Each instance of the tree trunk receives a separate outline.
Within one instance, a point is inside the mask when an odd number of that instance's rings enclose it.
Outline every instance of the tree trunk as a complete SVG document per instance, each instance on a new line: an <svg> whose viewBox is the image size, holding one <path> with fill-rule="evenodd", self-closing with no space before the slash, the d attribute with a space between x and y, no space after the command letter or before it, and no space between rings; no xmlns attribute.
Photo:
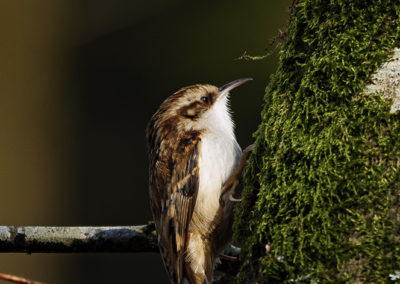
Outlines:
<svg viewBox="0 0 400 284"><path fill-rule="evenodd" d="M392 282L400 277L400 117L396 98L400 93L400 62L393 56L395 48L400 46L400 0L357 1L345 0L304 0L295 2L285 41L280 52L280 65L267 86L261 124L255 134L256 148L251 157L244 179L243 201L236 207L235 238L242 249L239 282L326 282Z"/></svg>

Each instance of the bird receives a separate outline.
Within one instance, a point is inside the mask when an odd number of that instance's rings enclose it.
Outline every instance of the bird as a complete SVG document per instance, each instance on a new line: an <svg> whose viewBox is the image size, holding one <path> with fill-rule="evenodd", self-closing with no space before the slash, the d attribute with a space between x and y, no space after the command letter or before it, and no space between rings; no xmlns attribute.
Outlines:
<svg viewBox="0 0 400 284"><path fill-rule="evenodd" d="M223 251L232 240L232 228L234 203L241 200L232 197L246 163L247 154L254 149L252 145L242 151L235 137L234 126L229 106L229 92L252 78L242 78L219 87L207 84L197 84L182 88L165 99L151 118L146 129L146 136L149 159L149 192L151 209L156 228L159 250L172 283L181 284L185 283L196 284L211 283L213 278L213 270Z"/></svg>

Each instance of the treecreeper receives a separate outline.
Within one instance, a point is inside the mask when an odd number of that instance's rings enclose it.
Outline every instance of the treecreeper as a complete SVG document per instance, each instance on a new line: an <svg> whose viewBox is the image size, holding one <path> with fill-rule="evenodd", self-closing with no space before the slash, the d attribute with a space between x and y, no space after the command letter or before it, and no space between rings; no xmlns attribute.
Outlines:
<svg viewBox="0 0 400 284"><path fill-rule="evenodd" d="M232 240L232 228L234 203L241 200L232 197L246 163L246 159L253 146L249 146L242 152L234 134L234 124L231 117L228 102L229 92L252 78L244 78L229 83L219 88L209 84L198 84L183 88L166 99L149 121L146 131L149 155L149 188L151 208L156 227L160 252L172 283L212 283L213 270L219 257Z"/></svg>

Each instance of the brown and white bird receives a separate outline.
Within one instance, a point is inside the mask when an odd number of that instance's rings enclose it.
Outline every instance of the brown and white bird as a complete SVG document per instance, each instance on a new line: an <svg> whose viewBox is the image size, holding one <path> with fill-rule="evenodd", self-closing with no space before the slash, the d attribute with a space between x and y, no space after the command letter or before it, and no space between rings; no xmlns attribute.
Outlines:
<svg viewBox="0 0 400 284"><path fill-rule="evenodd" d="M219 256L232 239L233 204L235 200L232 195L245 164L248 149L242 153L234 134L234 126L228 105L228 95L231 90L252 78L246 78L231 82L220 88L210 85L194 85L183 88L166 99L152 117L146 131L150 159L149 186L151 208L156 227L160 252L172 283L211 283L214 266Z"/></svg>

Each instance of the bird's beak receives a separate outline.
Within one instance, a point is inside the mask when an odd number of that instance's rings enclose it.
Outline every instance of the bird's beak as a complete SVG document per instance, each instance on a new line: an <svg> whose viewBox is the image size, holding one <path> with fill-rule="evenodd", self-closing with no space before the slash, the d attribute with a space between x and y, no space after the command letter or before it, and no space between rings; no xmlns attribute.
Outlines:
<svg viewBox="0 0 400 284"><path fill-rule="evenodd" d="M253 80L252 78L241 78L243 79L238 79L229 83L226 84L219 88L220 93L220 97L224 97L224 96L228 95L231 90L243 84L248 81Z"/></svg>

